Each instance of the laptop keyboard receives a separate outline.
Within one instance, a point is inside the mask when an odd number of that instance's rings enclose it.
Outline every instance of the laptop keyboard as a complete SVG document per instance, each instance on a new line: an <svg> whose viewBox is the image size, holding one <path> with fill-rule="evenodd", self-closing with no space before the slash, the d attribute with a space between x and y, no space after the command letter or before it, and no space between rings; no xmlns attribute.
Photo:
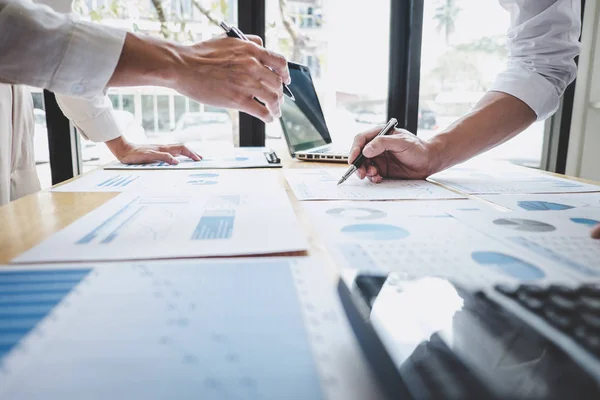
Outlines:
<svg viewBox="0 0 600 400"><path fill-rule="evenodd" d="M497 285L495 288L498 292L515 300L523 306L544 319L552 325L566 334L600 358L600 284L591 283L574 288L558 285L552 285L548 287L528 284L524 284L516 288L509 287L504 285Z"/></svg>

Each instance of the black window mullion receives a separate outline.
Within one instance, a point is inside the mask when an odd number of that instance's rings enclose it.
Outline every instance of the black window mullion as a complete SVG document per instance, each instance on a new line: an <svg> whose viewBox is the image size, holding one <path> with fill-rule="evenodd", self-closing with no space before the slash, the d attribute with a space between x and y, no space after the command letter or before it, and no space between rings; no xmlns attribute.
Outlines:
<svg viewBox="0 0 600 400"><path fill-rule="evenodd" d="M238 26L242 32L259 36L265 41L266 7L265 0L238 0ZM265 146L265 124L260 120L240 111L239 128L239 142L241 147L256 146Z"/></svg>
<svg viewBox="0 0 600 400"><path fill-rule="evenodd" d="M60 183L73 177L79 173L78 163L79 157L76 151L72 149L79 149L76 142L77 137L71 134L71 126L69 121L62 112L57 103L54 93L44 90L44 101L46 116L46 121L48 138L49 156L52 180L53 185Z"/></svg>
<svg viewBox="0 0 600 400"><path fill-rule="evenodd" d="M576 83L574 80L566 89L561 100L561 104L557 113L546 123L550 124L550 128L545 130L547 137L544 138L545 145L543 150L541 168L550 171L563 174L566 172L566 167L573 109ZM581 20L583 25L585 5L586 1L581 0ZM575 57L575 62L578 67L579 64L579 57ZM581 42L581 35L579 39Z"/></svg>
<svg viewBox="0 0 600 400"><path fill-rule="evenodd" d="M394 117L398 120L400 126L416 134L418 115L420 79L422 32L424 0L391 0L390 27L389 77L388 98L388 118Z"/></svg>

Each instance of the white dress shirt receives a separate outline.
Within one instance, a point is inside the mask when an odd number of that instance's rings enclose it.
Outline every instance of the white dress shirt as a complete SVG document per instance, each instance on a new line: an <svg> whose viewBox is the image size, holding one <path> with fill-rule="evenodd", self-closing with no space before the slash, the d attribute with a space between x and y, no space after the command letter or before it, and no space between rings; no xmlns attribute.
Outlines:
<svg viewBox="0 0 600 400"><path fill-rule="evenodd" d="M49 7L26 0L0 0L0 80L6 83L21 84L44 88L60 94L90 98L102 94L118 63L126 35L125 31L79 20L72 14L56 13Z"/></svg>
<svg viewBox="0 0 600 400"><path fill-rule="evenodd" d="M579 53L580 45L578 41L581 30L581 0L499 0L500 5L511 13L511 24L508 33L508 41L509 59L507 69L497 77L490 90L507 93L518 98L528 105L536 114L538 120L543 120L551 116L558 108L560 98L566 88L576 77L577 69L574 59Z"/></svg>

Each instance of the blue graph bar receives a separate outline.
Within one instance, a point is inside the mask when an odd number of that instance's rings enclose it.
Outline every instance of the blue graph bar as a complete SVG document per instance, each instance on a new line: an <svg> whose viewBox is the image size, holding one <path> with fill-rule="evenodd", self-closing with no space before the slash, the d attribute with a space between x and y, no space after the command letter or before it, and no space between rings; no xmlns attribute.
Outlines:
<svg viewBox="0 0 600 400"><path fill-rule="evenodd" d="M24 337L61 302L63 298L71 292L89 273L92 269L79 269L77 270L0 271L0 359L11 351L20 341Z"/></svg>
<svg viewBox="0 0 600 400"><path fill-rule="evenodd" d="M192 236L191 240L215 240L230 239L232 236L235 218L235 214L230 216L202 216Z"/></svg>
<svg viewBox="0 0 600 400"><path fill-rule="evenodd" d="M132 214L125 220L114 230L105 238L99 243L106 244L107 244L111 242L117 237L120 230L126 225L139 213L146 207L142 206Z"/></svg>
<svg viewBox="0 0 600 400"><path fill-rule="evenodd" d="M112 182L120 178L120 175L117 175L97 185L99 187L106 186L110 186Z"/></svg>
<svg viewBox="0 0 600 400"><path fill-rule="evenodd" d="M122 187L126 187L128 185L132 182L138 179L140 177L138 176L134 177L132 177L127 181L123 184L122 183Z"/></svg>
<svg viewBox="0 0 600 400"><path fill-rule="evenodd" d="M99 231L107 225L114 221L116 219L123 213L133 204L139 199L135 198L134 200L129 203L119 210L114 214L93 230L76 242L76 244L88 244L92 242L97 236Z"/></svg>

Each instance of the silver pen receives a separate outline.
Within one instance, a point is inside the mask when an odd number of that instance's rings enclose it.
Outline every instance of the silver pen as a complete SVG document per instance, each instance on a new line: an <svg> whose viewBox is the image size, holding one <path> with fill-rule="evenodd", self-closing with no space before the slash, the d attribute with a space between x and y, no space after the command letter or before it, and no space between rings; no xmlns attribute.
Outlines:
<svg viewBox="0 0 600 400"><path fill-rule="evenodd" d="M361 151L361 154L354 160L352 164L349 168L344 174L338 182L337 185L339 185L346 181L360 166L364 162L365 158ZM396 127L398 122L395 118L391 118L385 126L381 130L373 139L380 136L387 135L392 129Z"/></svg>
<svg viewBox="0 0 600 400"><path fill-rule="evenodd" d="M232 37L240 39L246 41L250 41L243 32L234 26L230 26L222 20L219 25L225 32L228 37ZM287 85L283 83L283 93L292 100L295 101L295 97ZM271 68L267 67L268 68L272 70Z"/></svg>

